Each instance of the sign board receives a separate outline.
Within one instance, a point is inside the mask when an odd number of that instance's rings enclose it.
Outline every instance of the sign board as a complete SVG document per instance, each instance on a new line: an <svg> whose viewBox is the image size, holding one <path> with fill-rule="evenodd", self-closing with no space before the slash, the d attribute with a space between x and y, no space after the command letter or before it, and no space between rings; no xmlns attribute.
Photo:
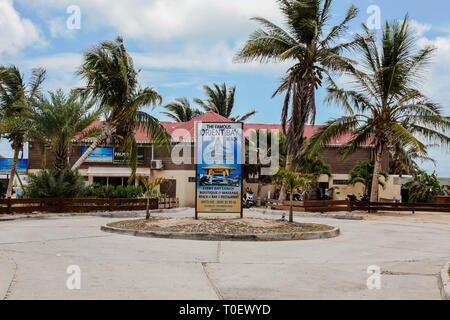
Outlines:
<svg viewBox="0 0 450 320"><path fill-rule="evenodd" d="M243 123L214 123L198 122L196 125L196 213L242 213L242 174L243 152Z"/></svg>
<svg viewBox="0 0 450 320"><path fill-rule="evenodd" d="M1 158L0 161L0 173L6 174L10 174L13 162L13 159L5 158ZM25 173L27 170L27 159L19 159L17 165L17 172L20 173Z"/></svg>
<svg viewBox="0 0 450 320"><path fill-rule="evenodd" d="M129 152L121 150L122 149L116 148L115 148L113 152L113 163L122 164L122 163L126 164L129 163ZM140 165L141 164L145 163L145 150L142 148L138 148L137 151L137 161Z"/></svg>
<svg viewBox="0 0 450 320"><path fill-rule="evenodd" d="M113 161L113 148L108 148L98 147L92 152L86 160L86 162L105 163L112 163ZM83 154L87 151L88 147L83 147L82 150L82 154Z"/></svg>

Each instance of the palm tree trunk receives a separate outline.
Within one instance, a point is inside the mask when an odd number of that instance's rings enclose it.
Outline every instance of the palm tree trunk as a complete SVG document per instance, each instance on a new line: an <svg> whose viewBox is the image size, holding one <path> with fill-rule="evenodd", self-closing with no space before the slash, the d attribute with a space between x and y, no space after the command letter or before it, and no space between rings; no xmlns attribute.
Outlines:
<svg viewBox="0 0 450 320"><path fill-rule="evenodd" d="M286 163L285 170L288 171L292 171L292 166L293 156L291 152L288 152L286 159ZM279 200L280 201L285 201L286 197L286 187L284 182L283 182L280 193Z"/></svg>
<svg viewBox="0 0 450 320"><path fill-rule="evenodd" d="M13 184L14 178L15 180L15 175L18 161L19 153L20 152L19 148L15 148L14 153L13 163L11 169L10 177L6 194L6 198L11 198L12 194Z"/></svg>
<svg viewBox="0 0 450 320"><path fill-rule="evenodd" d="M373 202L378 202L379 198L379 178L381 170L381 164L382 160L383 148L384 147L380 146L377 149L375 157L375 161L374 172L372 183L371 194L370 201Z"/></svg>
<svg viewBox="0 0 450 320"><path fill-rule="evenodd" d="M292 196L293 191L292 189L290 197L290 205L289 220L290 223L293 223L293 194Z"/></svg>
<svg viewBox="0 0 450 320"><path fill-rule="evenodd" d="M149 198L147 198L146 209L146 220L149 220L150 219L150 215L149 204L150 203Z"/></svg>
<svg viewBox="0 0 450 320"><path fill-rule="evenodd" d="M73 172L77 171L86 160L89 156L97 147L101 142L103 138L97 138L90 146L86 151L77 161L72 167L71 170Z"/></svg>

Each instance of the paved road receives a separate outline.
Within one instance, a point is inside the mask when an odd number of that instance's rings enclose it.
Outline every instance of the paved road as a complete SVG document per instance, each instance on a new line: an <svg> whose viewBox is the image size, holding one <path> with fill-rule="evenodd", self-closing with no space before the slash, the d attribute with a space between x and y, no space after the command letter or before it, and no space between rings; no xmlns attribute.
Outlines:
<svg viewBox="0 0 450 320"><path fill-rule="evenodd" d="M11 299L440 299L437 283L437 275L441 266L450 259L450 225L373 221L347 221L313 218L299 218L297 221L325 223L341 227L342 235L338 238L323 240L260 243L238 242L209 242L140 238L104 233L99 230L99 226L118 219L91 217L74 217L39 220L24 220L0 222L0 298ZM368 290L366 283L368 277L367 268L371 265L378 265L382 268L381 290ZM69 265L78 265L81 270L81 290L67 290L66 281L69 276L66 272Z"/></svg>

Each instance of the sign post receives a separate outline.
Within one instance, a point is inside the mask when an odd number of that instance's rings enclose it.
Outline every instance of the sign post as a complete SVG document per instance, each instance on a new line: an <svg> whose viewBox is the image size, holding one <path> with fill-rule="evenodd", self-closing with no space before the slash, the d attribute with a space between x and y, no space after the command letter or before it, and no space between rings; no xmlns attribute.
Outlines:
<svg viewBox="0 0 450 320"><path fill-rule="evenodd" d="M197 122L196 127L196 202L195 218L198 219L198 213L239 213L241 218L243 217L242 196L242 171L244 143L243 134L243 123L217 123Z"/></svg>

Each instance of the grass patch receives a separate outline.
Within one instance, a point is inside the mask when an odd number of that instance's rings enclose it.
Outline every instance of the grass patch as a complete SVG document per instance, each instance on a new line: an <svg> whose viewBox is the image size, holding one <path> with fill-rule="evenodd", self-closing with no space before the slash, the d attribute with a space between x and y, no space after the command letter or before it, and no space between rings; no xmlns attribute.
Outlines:
<svg viewBox="0 0 450 320"><path fill-rule="evenodd" d="M197 220L190 218L165 218L159 217L146 221L145 219L121 221L108 224L108 226L122 229L131 230L162 232L206 233L209 234L273 234L296 233L327 231L334 229L334 227L324 225L300 223L289 223L285 221L266 219L249 218L241 219L232 217L228 218L208 218L204 217Z"/></svg>

